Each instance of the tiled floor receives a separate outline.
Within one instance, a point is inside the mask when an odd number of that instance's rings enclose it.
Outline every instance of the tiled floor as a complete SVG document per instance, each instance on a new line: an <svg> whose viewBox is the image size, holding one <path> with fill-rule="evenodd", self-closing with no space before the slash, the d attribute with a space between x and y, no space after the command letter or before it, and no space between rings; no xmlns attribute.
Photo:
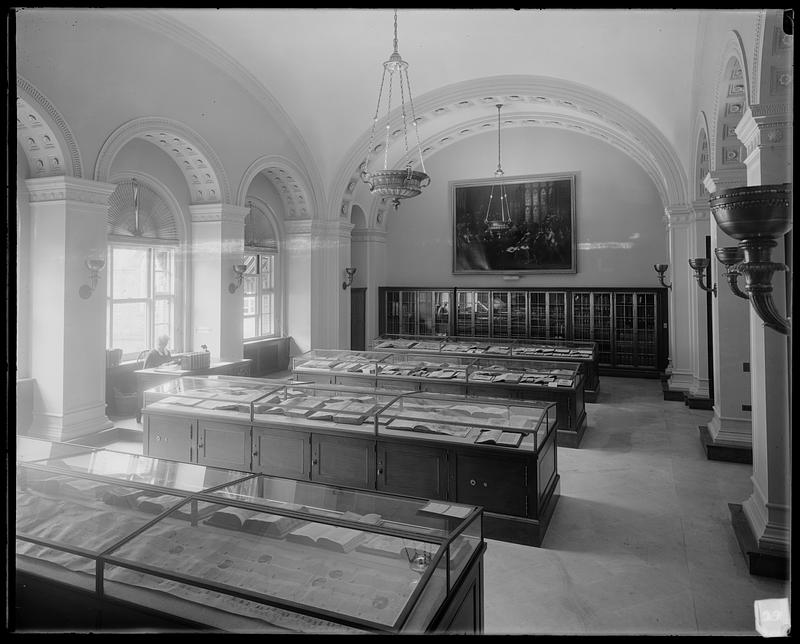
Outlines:
<svg viewBox="0 0 800 644"><path fill-rule="evenodd" d="M588 428L579 449L559 448L558 467L561 477L561 496L541 548L535 548L489 540L485 561L485 634L527 634L754 635L754 600L789 596L789 583L750 575L731 526L728 503L741 503L752 493L751 466L706 460L697 427L709 421L712 411L688 409L682 402L664 401L659 380L603 377L597 404L587 404ZM113 447L141 452L141 442L125 440ZM135 419L123 419L116 426L136 428Z"/></svg>

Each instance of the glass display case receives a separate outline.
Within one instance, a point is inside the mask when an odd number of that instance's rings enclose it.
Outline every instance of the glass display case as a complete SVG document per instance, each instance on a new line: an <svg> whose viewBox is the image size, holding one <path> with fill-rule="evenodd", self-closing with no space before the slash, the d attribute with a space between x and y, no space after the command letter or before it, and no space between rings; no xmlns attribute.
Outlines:
<svg viewBox="0 0 800 644"><path fill-rule="evenodd" d="M580 370L584 375L584 389L587 402L592 402L596 400L599 383L598 353L594 342L557 341L549 342L515 338L479 338L447 337L434 340L422 336L406 337L383 335L374 339L371 343L372 348L394 353L409 352L420 354L471 355L485 357L499 357L538 360L577 362Z"/></svg>
<svg viewBox="0 0 800 644"><path fill-rule="evenodd" d="M231 376L194 376L179 378L144 391L143 395L144 403L143 412L154 413L161 411L183 411L194 416L231 419L236 418L246 421L252 420L255 403L271 392L285 386L286 380L259 379Z"/></svg>
<svg viewBox="0 0 800 644"><path fill-rule="evenodd" d="M26 580L58 581L74 603L77 588L90 604L100 606L100 627L114 628L120 605L182 624L239 632L370 633L445 631L452 624L474 633L482 630L482 509L471 505L430 501L211 468L97 449L78 454L17 462L16 568ZM480 603L463 601L470 592Z"/></svg>
<svg viewBox="0 0 800 644"><path fill-rule="evenodd" d="M580 364L576 363L539 360L535 361L500 357L475 357L472 362L472 369L469 376L469 382L486 384L490 383L506 385L511 384L517 384L524 387L575 388L579 383Z"/></svg>
<svg viewBox="0 0 800 644"><path fill-rule="evenodd" d="M400 396L377 413L377 431L379 436L399 436L414 432L420 437L433 436L439 439L444 438L454 444L492 446L504 449L512 448L536 452L546 437L556 426L556 404L544 402L529 402L519 403L496 400L479 400L441 394L433 395L415 393Z"/></svg>

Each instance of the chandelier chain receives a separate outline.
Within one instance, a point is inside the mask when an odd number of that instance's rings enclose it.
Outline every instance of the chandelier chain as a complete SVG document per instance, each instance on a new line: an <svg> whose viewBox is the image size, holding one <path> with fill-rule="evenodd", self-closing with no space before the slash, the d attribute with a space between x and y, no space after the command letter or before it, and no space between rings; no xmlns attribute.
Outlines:
<svg viewBox="0 0 800 644"><path fill-rule="evenodd" d="M406 81L408 88L409 102L410 110L411 108L412 123L414 127L418 153L422 172L425 173L425 169L419 135L418 127L410 84L410 79L406 68Z"/></svg>

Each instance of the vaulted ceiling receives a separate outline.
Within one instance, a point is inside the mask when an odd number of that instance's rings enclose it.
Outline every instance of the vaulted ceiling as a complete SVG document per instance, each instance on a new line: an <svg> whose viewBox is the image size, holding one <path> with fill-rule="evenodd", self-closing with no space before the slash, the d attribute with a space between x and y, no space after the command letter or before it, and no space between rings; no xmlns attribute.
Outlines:
<svg viewBox="0 0 800 644"><path fill-rule="evenodd" d="M420 119L419 134L428 153L456 138L496 126L496 102L503 102L503 124L573 128L603 138L628 152L644 166L650 163L655 181L663 193L682 171L675 168L675 177L658 178L666 159L686 147L690 117L685 99L691 94L701 12L692 10L565 10L457 9L411 10L398 10L398 51L408 63L415 108ZM383 63L393 51L394 14L391 9L179 9L140 12L136 18L169 33L224 64L246 84L255 85L285 114L312 154L317 171L329 187L345 178L335 176L345 166L352 172L354 160L364 153L377 101Z"/></svg>

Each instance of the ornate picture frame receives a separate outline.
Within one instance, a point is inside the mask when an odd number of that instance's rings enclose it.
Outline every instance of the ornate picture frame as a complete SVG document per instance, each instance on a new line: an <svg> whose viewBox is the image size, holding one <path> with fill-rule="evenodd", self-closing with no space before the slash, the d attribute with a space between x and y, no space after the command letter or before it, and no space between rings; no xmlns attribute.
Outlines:
<svg viewBox="0 0 800 644"><path fill-rule="evenodd" d="M468 181L450 181L450 194L453 230L453 273L502 273L525 274L548 273L577 273L576 216L576 188L577 172Z"/></svg>

